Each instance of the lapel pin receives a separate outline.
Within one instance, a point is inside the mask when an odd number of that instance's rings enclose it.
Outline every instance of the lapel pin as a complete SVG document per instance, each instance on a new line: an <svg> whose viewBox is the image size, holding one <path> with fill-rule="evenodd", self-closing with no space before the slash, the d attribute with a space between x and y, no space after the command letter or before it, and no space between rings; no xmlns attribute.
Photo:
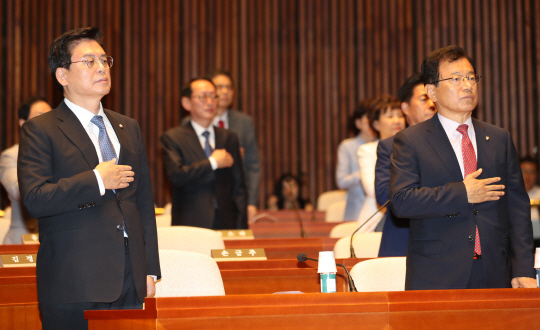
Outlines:
<svg viewBox="0 0 540 330"><path fill-rule="evenodd" d="M488 137L490 136L486 136L486 141L489 141L490 138Z"/></svg>
<svg viewBox="0 0 540 330"><path fill-rule="evenodd" d="M120 126L118 127L123 128L123 125L121 124L118 125Z"/></svg>

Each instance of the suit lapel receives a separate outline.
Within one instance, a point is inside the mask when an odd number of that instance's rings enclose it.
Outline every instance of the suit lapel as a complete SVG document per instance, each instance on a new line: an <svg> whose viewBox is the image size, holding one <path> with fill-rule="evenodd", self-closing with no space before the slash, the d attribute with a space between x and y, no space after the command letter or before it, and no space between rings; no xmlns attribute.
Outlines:
<svg viewBox="0 0 540 330"><path fill-rule="evenodd" d="M125 123L123 123L119 116L116 115L116 113L110 110L104 109L105 114L110 122L120 143L120 153L118 161L118 164L126 164L124 159L126 154L127 153L122 151L128 151L133 149L131 145L132 142L129 136Z"/></svg>
<svg viewBox="0 0 540 330"><path fill-rule="evenodd" d="M483 168L484 169L488 168L491 165L495 164L495 153L489 152L490 144L489 138L487 134L486 129L482 122L472 118L476 138L477 152L477 169ZM489 173L483 172L484 175L488 175Z"/></svg>
<svg viewBox="0 0 540 330"><path fill-rule="evenodd" d="M463 180L462 174L460 169L459 164L454 151L446 133L439 120L436 113L430 121L431 125L427 129L428 132L427 139L438 156L442 161L445 166L452 177L459 178L458 182L459 181Z"/></svg>
<svg viewBox="0 0 540 330"><path fill-rule="evenodd" d="M236 116L235 111L231 110L228 110L228 129L229 129L234 132L239 132L240 130L238 126L238 121L236 120Z"/></svg>
<svg viewBox="0 0 540 330"><path fill-rule="evenodd" d="M79 120L73 112L68 108L66 104L62 101L58 108L58 113L57 117L59 121L58 127L65 135L80 151L91 169L95 168L99 164L99 159L94 144L90 139L85 129L81 124Z"/></svg>
<svg viewBox="0 0 540 330"><path fill-rule="evenodd" d="M199 138L192 125L189 121L187 125L188 133L186 136L189 141L188 140L188 145L192 146L194 152L198 160L199 159L207 159L206 153L201 145Z"/></svg>
<svg viewBox="0 0 540 330"><path fill-rule="evenodd" d="M226 132L226 131L227 130L216 127L214 128L215 136L215 149L223 149L225 148Z"/></svg>

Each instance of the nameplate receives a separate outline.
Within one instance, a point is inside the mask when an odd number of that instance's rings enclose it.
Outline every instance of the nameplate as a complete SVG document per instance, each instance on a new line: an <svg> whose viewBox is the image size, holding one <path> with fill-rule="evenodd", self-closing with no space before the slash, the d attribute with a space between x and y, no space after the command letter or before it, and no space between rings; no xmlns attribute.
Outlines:
<svg viewBox="0 0 540 330"><path fill-rule="evenodd" d="M212 257L217 261L232 261L255 260L267 260L264 248L256 248L254 249L215 249L211 250Z"/></svg>
<svg viewBox="0 0 540 330"><path fill-rule="evenodd" d="M22 240L23 244L28 245L38 245L40 244L39 239L39 234L23 234L22 236Z"/></svg>
<svg viewBox="0 0 540 330"><path fill-rule="evenodd" d="M12 255L0 255L1 267L36 267L36 260L37 254L14 254Z"/></svg>
<svg viewBox="0 0 540 330"><path fill-rule="evenodd" d="M244 229L246 230L217 230L218 234L219 232L223 239L224 240L233 240L246 239L250 240L254 239L254 235L252 230L248 229Z"/></svg>

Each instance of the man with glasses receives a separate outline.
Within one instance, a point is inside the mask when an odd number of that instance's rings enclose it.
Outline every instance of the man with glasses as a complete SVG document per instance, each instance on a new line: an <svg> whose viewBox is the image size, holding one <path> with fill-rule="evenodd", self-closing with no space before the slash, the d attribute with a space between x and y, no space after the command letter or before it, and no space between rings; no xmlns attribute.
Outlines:
<svg viewBox="0 0 540 330"><path fill-rule="evenodd" d="M160 138L166 172L171 184L172 215L172 225L192 226L213 229L247 229L247 193L238 138L234 132L212 125L216 112L217 97L215 83L205 78L194 78L181 91L181 103L183 108L191 114L191 120L181 126L166 131Z"/></svg>
<svg viewBox="0 0 540 330"><path fill-rule="evenodd" d="M393 211L396 216L410 219L410 232L405 286L407 290L525 287L536 287L533 254L533 244L529 200L525 189L516 151L509 132L470 117L478 102L478 83L481 77L475 73L474 64L461 47L449 46L432 52L422 63L422 73L427 94L436 105L438 113L431 119L403 130L395 136L391 168L390 193Z"/></svg>
<svg viewBox="0 0 540 330"><path fill-rule="evenodd" d="M19 187L24 205L31 216L38 218L40 246L36 266L39 305L44 329L85 329L89 326L84 318L84 310L101 309L140 309L146 296L153 296L155 292L154 281L160 277L160 269L152 188L145 148L138 123L132 119L103 108L100 100L110 92L112 57L107 56L99 42L102 33L96 28L82 28L67 32L55 40L50 46L49 63L51 74L57 86L63 91L64 99L56 109L26 122L21 128L18 168Z"/></svg>

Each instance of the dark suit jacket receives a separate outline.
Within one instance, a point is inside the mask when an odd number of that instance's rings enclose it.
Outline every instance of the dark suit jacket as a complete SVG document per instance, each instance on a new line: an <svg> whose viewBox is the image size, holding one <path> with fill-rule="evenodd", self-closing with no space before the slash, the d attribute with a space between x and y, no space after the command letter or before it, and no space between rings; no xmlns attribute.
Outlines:
<svg viewBox="0 0 540 330"><path fill-rule="evenodd" d="M487 287L509 287L512 277L534 277L533 243L529 199L525 190L517 154L509 132L495 126L473 119L473 123L476 136L478 167L484 169L479 179L500 177L505 193L499 200L474 204L468 203L467 195L457 158L437 115L431 119L396 133L392 157L390 191L393 211L397 216L410 218L410 240L407 258L406 289L462 289L466 287L473 263L475 228L477 224L479 232Z"/></svg>
<svg viewBox="0 0 540 330"><path fill-rule="evenodd" d="M380 248L379 251L379 257L406 256L409 237L409 219L399 218L394 215L390 207L387 207L386 218L383 228ZM391 164L390 159L392 153L393 147L394 136L379 142L377 149L377 159L375 171L375 188L377 203L383 206L389 199L390 169Z"/></svg>
<svg viewBox="0 0 540 330"><path fill-rule="evenodd" d="M258 197L261 173L260 172L260 161L256 135L253 121L250 116L236 110L230 109L228 111L229 130L237 134L238 136L240 147L243 147L245 151L244 154L243 163L246 179L248 195L248 205L258 205ZM186 125L192 117L188 116L182 120L182 124Z"/></svg>
<svg viewBox="0 0 540 330"><path fill-rule="evenodd" d="M209 161L190 122L185 125L170 129L161 136L161 142L166 172L171 184L172 206L172 224L208 228L212 228L216 209L213 202L217 202L217 212L224 228L229 229L247 229L247 199L243 169L239 149L238 139L235 133L214 126L216 149L225 149L232 155L234 162L233 167L213 170Z"/></svg>
<svg viewBox="0 0 540 330"><path fill-rule="evenodd" d="M37 259L38 300L44 303L113 302L120 296L124 278L125 246L121 220L124 216L128 231L133 274L139 299L143 302L146 295L146 275L160 276L160 272L153 195L146 153L141 132L136 121L109 110L104 110L115 131L121 145L119 164L131 166L135 176L129 187L115 191L109 190L101 197L97 180L93 170L99 162L96 150L87 133L74 113L62 102L58 108L26 122L21 131L18 165L18 177L22 201L31 216L38 218L40 246Z"/></svg>

